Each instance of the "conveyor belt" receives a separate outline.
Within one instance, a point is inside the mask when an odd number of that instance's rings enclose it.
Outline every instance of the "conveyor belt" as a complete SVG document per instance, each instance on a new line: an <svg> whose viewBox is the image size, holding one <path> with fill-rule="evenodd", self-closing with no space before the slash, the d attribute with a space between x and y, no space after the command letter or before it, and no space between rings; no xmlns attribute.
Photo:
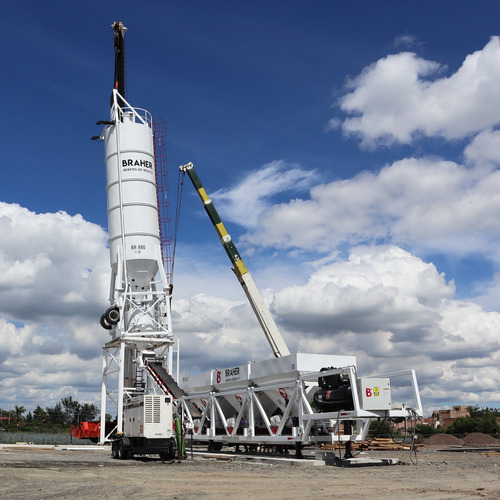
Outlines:
<svg viewBox="0 0 500 500"><path fill-rule="evenodd" d="M171 394L176 399L182 398L185 394L183 390L178 385L171 375L166 371L161 362L145 358L145 367L149 374L160 388L162 389L165 394ZM193 403L188 403L189 409L191 413L192 417L199 417L200 413Z"/></svg>

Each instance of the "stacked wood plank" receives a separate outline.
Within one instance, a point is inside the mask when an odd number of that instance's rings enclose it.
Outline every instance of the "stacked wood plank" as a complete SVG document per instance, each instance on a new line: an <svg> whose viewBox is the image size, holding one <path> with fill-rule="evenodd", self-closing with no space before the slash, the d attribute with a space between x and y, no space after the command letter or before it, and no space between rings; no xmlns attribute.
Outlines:
<svg viewBox="0 0 500 500"><path fill-rule="evenodd" d="M398 450L410 450L412 446L408 443L402 443L396 442L392 439L388 438L374 438L367 441L356 442L352 442L352 450L391 450L393 451ZM326 450L330 450L334 451L339 449L339 444L335 443L336 444L325 444L321 446L321 449ZM422 445L415 445L415 448L419 449ZM341 443L340 448L342 448L345 446Z"/></svg>

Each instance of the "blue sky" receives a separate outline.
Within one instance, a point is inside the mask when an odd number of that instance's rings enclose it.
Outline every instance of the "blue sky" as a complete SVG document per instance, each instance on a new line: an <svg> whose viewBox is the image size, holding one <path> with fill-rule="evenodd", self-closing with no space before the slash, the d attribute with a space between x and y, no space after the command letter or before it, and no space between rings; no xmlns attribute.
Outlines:
<svg viewBox="0 0 500 500"><path fill-rule="evenodd" d="M77 399L99 402L100 348L105 338L97 320L106 306L109 272L105 230L107 225L103 147L89 138L101 132L95 121L106 119L113 75L113 21L122 20L126 27L127 100L166 120L168 161L173 211L179 165L192 161L268 301L292 350L358 355L360 370L367 374L407 365L418 370L427 410L450 404L500 405L498 377L500 302L496 174L500 160L500 97L498 23L500 5L494 2L367 1L181 2L57 2L13 2L0 7L2 87L2 181L0 185L0 334L9 346L0 357L0 407L54 402L72 392ZM174 327L181 337L186 372L270 357L270 352L251 315L212 228L190 184L185 183L175 278ZM14 360L29 353L34 359L23 366Z"/></svg>

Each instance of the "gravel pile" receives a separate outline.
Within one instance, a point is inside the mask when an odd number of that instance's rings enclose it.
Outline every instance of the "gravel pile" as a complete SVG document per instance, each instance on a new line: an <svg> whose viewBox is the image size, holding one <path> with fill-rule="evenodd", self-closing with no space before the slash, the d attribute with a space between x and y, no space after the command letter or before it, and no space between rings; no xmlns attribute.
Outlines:
<svg viewBox="0 0 500 500"><path fill-rule="evenodd" d="M425 446L459 446L463 445L463 441L450 434L434 434L425 440L424 443Z"/></svg>
<svg viewBox="0 0 500 500"><path fill-rule="evenodd" d="M499 446L500 442L499 440L489 435L480 433L470 433L464 438L463 443L464 446L476 447L487 446Z"/></svg>

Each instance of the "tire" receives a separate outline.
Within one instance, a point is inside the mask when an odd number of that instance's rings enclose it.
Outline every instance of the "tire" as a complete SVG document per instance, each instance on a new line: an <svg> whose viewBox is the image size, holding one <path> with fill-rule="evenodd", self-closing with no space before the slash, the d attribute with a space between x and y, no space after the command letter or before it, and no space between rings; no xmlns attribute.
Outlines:
<svg viewBox="0 0 500 500"><path fill-rule="evenodd" d="M106 322L110 325L114 326L115 325L119 322L120 318L120 312L118 307L114 306L109 308L108 308L104 314L104 318Z"/></svg>
<svg viewBox="0 0 500 500"><path fill-rule="evenodd" d="M118 459L119 458L118 453L118 441L113 441L112 446L112 456L114 459Z"/></svg>
<svg viewBox="0 0 500 500"><path fill-rule="evenodd" d="M103 314L100 319L100 323L103 328L107 330L111 330L112 329L112 325L111 325L106 321L105 314Z"/></svg>
<svg viewBox="0 0 500 500"><path fill-rule="evenodd" d="M169 448L168 448L159 453L160 459L164 461L171 460L172 460L175 458L175 454L172 449L171 447Z"/></svg>
<svg viewBox="0 0 500 500"><path fill-rule="evenodd" d="M208 451L221 451L223 447L223 443L222 442L218 442L210 441L209 440Z"/></svg>
<svg viewBox="0 0 500 500"><path fill-rule="evenodd" d="M117 448L117 458L121 460L125 460L129 458L130 454L128 449L127 451L124 447L123 440L119 440Z"/></svg>

